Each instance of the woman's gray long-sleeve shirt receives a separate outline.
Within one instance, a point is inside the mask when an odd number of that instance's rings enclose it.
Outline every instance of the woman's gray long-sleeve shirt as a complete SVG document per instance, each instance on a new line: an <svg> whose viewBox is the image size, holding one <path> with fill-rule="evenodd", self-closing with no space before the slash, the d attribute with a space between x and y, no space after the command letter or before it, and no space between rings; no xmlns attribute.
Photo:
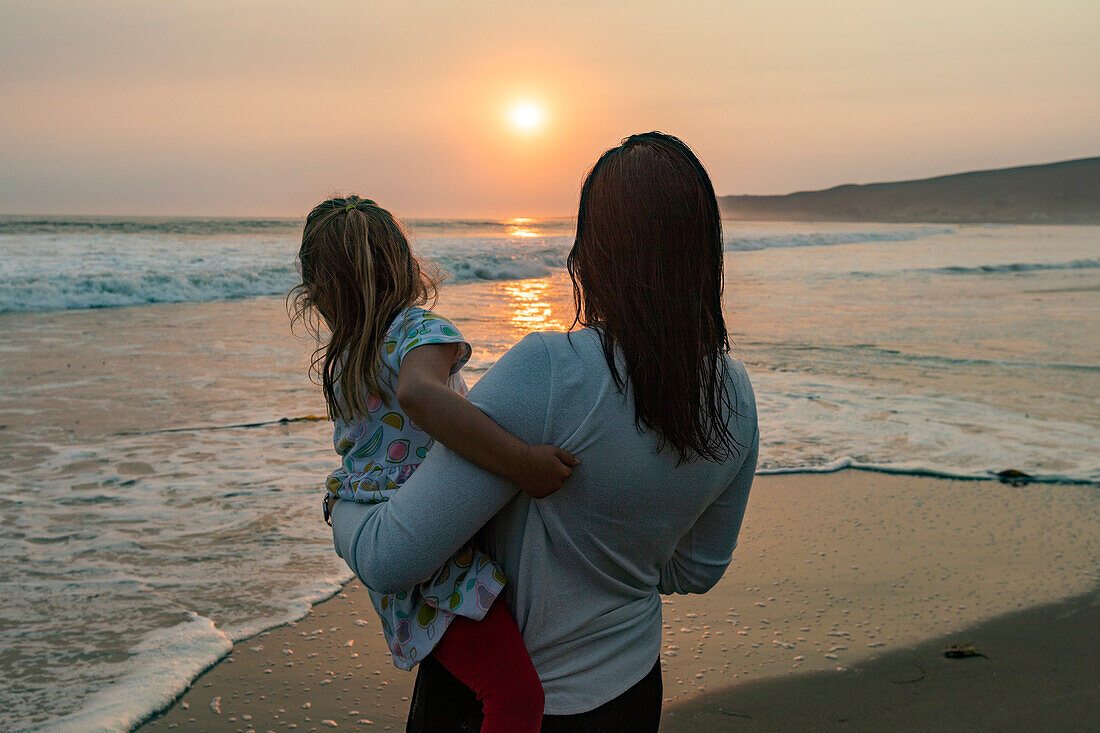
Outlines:
<svg viewBox="0 0 1100 733"><path fill-rule="evenodd" d="M555 444L572 452L581 462L560 492L532 501L508 481L481 469L438 444L391 500L377 505L339 502L332 513L335 550L367 586L381 592L398 592L426 579L471 537L498 562L509 579L504 592L545 689L547 715L586 712L616 697L642 679L659 657L661 630L660 593L704 593L720 579L731 561L755 470L758 436L755 402L748 376L740 363L731 360L728 384L736 410L727 423L742 450L726 463L698 460L679 465L671 448L658 452L656 435L636 427L632 392L619 393L606 364L597 332L589 328L574 333L531 333L502 357L469 392L469 399L508 431L531 444Z"/></svg>

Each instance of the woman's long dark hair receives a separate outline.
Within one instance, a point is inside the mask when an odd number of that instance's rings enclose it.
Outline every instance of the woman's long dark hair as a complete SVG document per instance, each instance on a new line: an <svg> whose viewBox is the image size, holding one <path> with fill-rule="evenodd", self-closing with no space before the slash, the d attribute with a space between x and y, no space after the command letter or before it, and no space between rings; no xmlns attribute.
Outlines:
<svg viewBox="0 0 1100 733"><path fill-rule="evenodd" d="M588 174L581 192L576 238L567 262L573 286L577 323L598 328L607 365L620 392L628 383L633 391L638 425L659 435L659 448L670 445L681 463L698 457L722 461L737 452L737 443L726 424L733 407L726 383L726 356L730 348L722 312L723 260L721 221L715 193L706 170L687 145L675 137L655 131L631 136L603 154ZM621 353L625 375L616 360L616 352Z"/></svg>

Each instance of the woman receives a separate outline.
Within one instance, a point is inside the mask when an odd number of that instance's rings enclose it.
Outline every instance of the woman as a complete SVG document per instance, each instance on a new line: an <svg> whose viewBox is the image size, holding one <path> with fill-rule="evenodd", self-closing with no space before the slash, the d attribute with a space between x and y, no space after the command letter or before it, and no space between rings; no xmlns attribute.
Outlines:
<svg viewBox="0 0 1100 733"><path fill-rule="evenodd" d="M673 137L654 132L631 136L599 158L582 187L576 239L568 260L580 331L530 334L502 357L469 393L469 399L507 430L531 444L552 443L572 452L581 461L565 488L548 497L534 501L507 482L437 446L392 500L377 506L338 501L332 511L336 550L367 586L384 593L421 582L472 536L509 576L504 594L542 681L546 698L543 730L656 730L660 715L661 593L703 593L719 580L730 562L755 470L758 436L754 396L744 368L731 358L722 312L722 236L717 202L706 170L686 145ZM478 705L430 657L421 663L409 724L409 730L459 730Z"/></svg>

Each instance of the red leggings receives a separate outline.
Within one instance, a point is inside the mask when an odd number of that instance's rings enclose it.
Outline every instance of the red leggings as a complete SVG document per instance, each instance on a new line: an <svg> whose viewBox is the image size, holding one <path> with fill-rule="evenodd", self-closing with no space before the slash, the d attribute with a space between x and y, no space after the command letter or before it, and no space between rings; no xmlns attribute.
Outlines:
<svg viewBox="0 0 1100 733"><path fill-rule="evenodd" d="M502 600L498 598L480 622L460 616L456 617L432 652L432 656L452 674L475 693L482 706L484 718L480 733L514 733L526 731L538 732L541 725L544 702L543 689L515 622Z"/></svg>

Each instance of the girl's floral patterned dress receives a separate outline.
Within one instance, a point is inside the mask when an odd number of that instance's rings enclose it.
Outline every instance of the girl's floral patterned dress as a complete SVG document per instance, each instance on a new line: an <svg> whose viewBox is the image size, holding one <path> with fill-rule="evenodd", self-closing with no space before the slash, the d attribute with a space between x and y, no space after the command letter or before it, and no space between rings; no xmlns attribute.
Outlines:
<svg viewBox="0 0 1100 733"><path fill-rule="evenodd" d="M349 420L335 420L334 445L343 462L326 480L326 488L341 498L370 503L386 501L414 471L432 446L432 438L412 423L400 408L393 391L402 358L417 346L438 343L460 343L462 352L452 367L449 386L464 395L467 389L459 371L469 358L472 349L452 322L430 311L415 306L400 312L389 327L380 356L391 371L391 384L383 384L384 395L370 395L367 406L368 413ZM411 589L394 594L383 594L367 589L381 621L395 666L408 671L432 650L456 614L480 621L506 582L502 573L488 557L468 547L461 550L428 580Z"/></svg>

